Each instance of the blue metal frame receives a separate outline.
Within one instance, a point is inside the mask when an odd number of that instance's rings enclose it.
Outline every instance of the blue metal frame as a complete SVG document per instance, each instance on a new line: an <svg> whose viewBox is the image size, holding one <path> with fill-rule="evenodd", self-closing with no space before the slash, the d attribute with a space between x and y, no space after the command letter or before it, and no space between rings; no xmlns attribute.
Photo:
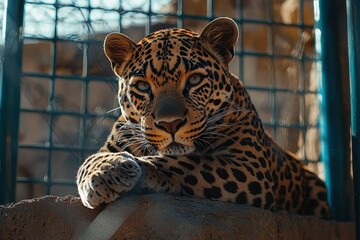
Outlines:
<svg viewBox="0 0 360 240"><path fill-rule="evenodd" d="M344 146L350 146L349 140L344 137L350 126L345 126L343 119L349 117L343 114L343 89L339 47L339 32L337 23L338 19L337 17L338 11L336 0L319 0L315 2L315 19L317 22L317 26L315 30L316 44L316 51L321 60L317 62L317 67L319 79L319 93L320 115L319 121L321 132L321 147L320 152L322 161L324 162L325 168L326 183L328 191L328 196L332 212L333 218L342 221L349 219L349 204L350 200L346 185L347 179L351 174L345 166L350 160L346 158L345 150Z"/></svg>
<svg viewBox="0 0 360 240"><path fill-rule="evenodd" d="M352 147L353 174L354 180L354 191L355 211L356 223L357 239L360 239L360 71L360 15L360 0L347 0L347 12L348 34L349 63L350 77L351 118Z"/></svg>
<svg viewBox="0 0 360 240"><path fill-rule="evenodd" d="M101 116L87 111L87 89L90 80L112 82L114 78L88 76L88 66L85 74L80 76L64 76L56 72L56 43L65 39L58 39L55 31L54 38L26 37L28 39L46 40L53 44L53 62L51 74L22 72L21 68L22 50L22 28L25 0L7 0L6 15L6 33L3 71L0 83L0 203L11 202L15 200L15 182L43 184L46 188L46 193L51 193L51 187L55 185L74 185L74 181L51 178L51 153L46 160L48 164L46 181L41 179L16 178L17 149L40 149L48 151L65 150L77 152L84 158L84 154L97 149L90 149L81 142L81 146L57 146L52 144L52 138L53 118L62 115L75 116L81 118L84 125L88 117L96 117ZM317 40L317 50L321 59L318 63L320 82L319 94L320 106L323 111L320 117L322 146L321 155L326 167L326 181L329 192L329 197L335 219L340 220L348 220L349 201L345 198L348 194L345 186L347 182L346 178L351 175L344 167L344 163L348 163L347 154L345 132L350 127L343 124L342 117L348 117L341 114L343 106L339 100L347 96L342 96L341 71L339 65L339 56L338 35L336 23L337 17L336 0L318 0L317 11L315 15L318 21L318 27L316 31ZM54 84L57 78L81 81L85 84L83 98L85 104L81 111L77 112L59 111L53 108L43 109L20 109L20 83L21 77L34 77L50 79L51 91L49 101L54 100ZM355 30L359 30L357 15L357 8L360 0L347 0L349 7L349 26L353 28L349 33L349 40L354 39L349 43L350 53L350 60L355 64L351 69L352 83L353 145L354 175L359 174L359 157L360 142L357 135L359 120L357 116L360 110L357 104L358 100L359 86L354 79L358 79L357 66L355 55L359 52L358 37ZM238 10L237 16L234 20L240 25L249 23L254 24L265 25L269 27L269 51L260 53L246 50L241 46L240 50L236 53L240 58L239 62L240 74L244 72L243 56L248 56L269 58L271 62L277 58L298 61L303 69L304 62L317 60L303 55L300 60L295 56L274 53L271 30L271 26L281 26L296 27L300 29L313 29L311 25L304 24L301 16L303 12L302 7L303 0L299 0L300 10L299 24L289 24L273 21L272 16L271 0L268 1L268 19L244 19L242 9ZM25 112L50 115L49 145L33 144L18 144L18 132L19 114ZM313 94L318 93L301 88L297 90L277 88L274 83L274 72L272 72L272 83L269 88L256 86L246 86L249 90L272 93L272 102L274 121L265 123L266 127L272 128L275 133L277 128L298 128L305 132L308 128L315 128L318 126L303 124L281 124L275 116L276 111L275 93L289 93L298 95ZM184 1L178 0L178 13L160 14L163 16L176 17L178 21L178 26L182 27L183 19L213 20L214 16L214 0L207 0L209 9L208 14L203 16L187 14L183 12ZM122 30L122 15L130 12L143 14L147 17L146 26L146 33L151 32L152 16L160 16L158 12L153 12L150 0L148 12L136 9L132 10L111 9L108 11L121 11L119 19L119 29ZM55 6L56 13L61 6L73 7L73 3L61 5L55 0L55 4L38 2L30 0L26 2L33 4ZM356 177L356 213L359 218L359 179ZM87 137L86 130L82 129L79 136L84 141ZM241 6L241 0L237 0L237 6ZM85 45L91 41L78 42ZM96 9L89 6L81 8ZM104 117L115 117L108 114ZM84 52L88 57L88 51Z"/></svg>
<svg viewBox="0 0 360 240"><path fill-rule="evenodd" d="M20 0L16 1L12 0L7 0L5 3L5 16L4 21L5 31L4 38L5 36L4 56L2 73L0 81L0 107L1 107L0 122L0 203L10 202L15 199L16 169L17 159L18 129L19 115L20 93L22 42L22 32L23 16L24 0Z"/></svg>

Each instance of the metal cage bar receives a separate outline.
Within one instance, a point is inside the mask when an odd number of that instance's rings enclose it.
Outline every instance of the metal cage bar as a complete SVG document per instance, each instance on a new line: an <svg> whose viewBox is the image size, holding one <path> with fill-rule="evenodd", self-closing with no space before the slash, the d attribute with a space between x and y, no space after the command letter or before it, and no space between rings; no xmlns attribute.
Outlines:
<svg viewBox="0 0 360 240"><path fill-rule="evenodd" d="M18 135L19 109L20 97L21 61L22 49L22 30L23 18L24 0L15 1L11 0L7 0L5 3L5 16L4 20L5 32L4 37L5 41L3 67L0 82L0 105L1 109L0 118L0 197L0 203L12 202L15 198L16 170Z"/></svg>
<svg viewBox="0 0 360 240"><path fill-rule="evenodd" d="M326 183L328 191L328 196L333 218L337 220L348 220L349 216L350 200L347 198L348 194L346 186L347 179L351 174L345 166L350 160L346 158L344 143L346 134L345 131L351 126L344 126L346 121L342 119L349 117L342 114L344 108L342 100L345 97L342 93L342 75L340 67L339 38L339 30L337 24L337 7L336 0L317 0L315 3L315 19L317 22L317 26L315 30L316 46L316 51L321 60L317 62L317 69L319 78L319 104L321 109L319 118L321 145L320 154L325 166Z"/></svg>
<svg viewBox="0 0 360 240"><path fill-rule="evenodd" d="M354 185L354 196L357 239L360 239L360 115L360 51L360 16L359 18L360 10L360 0L347 0L347 12L348 34L349 63L350 81L351 115L352 150L353 171Z"/></svg>

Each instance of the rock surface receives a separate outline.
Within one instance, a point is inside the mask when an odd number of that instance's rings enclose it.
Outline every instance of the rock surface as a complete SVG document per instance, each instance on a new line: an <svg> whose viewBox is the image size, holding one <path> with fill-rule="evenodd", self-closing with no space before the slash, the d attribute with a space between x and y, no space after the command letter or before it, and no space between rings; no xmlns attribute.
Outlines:
<svg viewBox="0 0 360 240"><path fill-rule="evenodd" d="M224 239L289 239L293 240L300 239L341 239L348 240L355 239L355 223L327 221L320 220L314 217L307 217L289 214L281 211L276 213L252 207L206 200L183 197L177 197L159 194L149 194L147 195L130 195L122 198L118 201L100 209L91 210L84 207L78 197L69 196L63 197L48 196L35 199L25 200L15 204L0 206L0 239L84 239L88 240L113 239Z"/></svg>

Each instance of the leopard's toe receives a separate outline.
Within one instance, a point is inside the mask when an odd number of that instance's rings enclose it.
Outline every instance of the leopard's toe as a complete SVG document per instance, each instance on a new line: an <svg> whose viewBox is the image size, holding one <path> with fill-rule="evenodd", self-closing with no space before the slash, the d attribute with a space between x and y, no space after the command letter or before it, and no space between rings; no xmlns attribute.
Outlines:
<svg viewBox="0 0 360 240"><path fill-rule="evenodd" d="M84 205L89 208L94 208L103 203L108 203L117 199L121 193L131 190L136 184L141 174L140 166L136 163L132 156L120 155L118 158L102 163L98 169L98 170L79 180L78 187L79 194Z"/></svg>

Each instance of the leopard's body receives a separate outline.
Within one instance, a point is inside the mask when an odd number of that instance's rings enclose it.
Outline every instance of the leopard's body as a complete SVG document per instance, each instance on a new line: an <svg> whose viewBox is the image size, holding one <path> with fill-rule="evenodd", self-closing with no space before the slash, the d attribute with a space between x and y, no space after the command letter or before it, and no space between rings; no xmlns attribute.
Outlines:
<svg viewBox="0 0 360 240"><path fill-rule="evenodd" d="M105 53L110 60L115 73L119 78L119 101L122 112L107 141L100 151L87 158L78 171L77 181L79 193L85 206L92 208L115 200L118 196L135 187L142 189L147 188L155 191L187 195L201 198L246 204L272 210L280 209L295 213L311 215L327 218L329 214L325 185L315 174L310 172L294 155L283 150L268 136L243 84L229 72L228 65L234 54L234 47L237 41L238 30L234 22L227 18L220 18L210 23L199 35L189 30L181 29L160 30L146 37L137 44L121 34L109 34L105 41Z"/></svg>

